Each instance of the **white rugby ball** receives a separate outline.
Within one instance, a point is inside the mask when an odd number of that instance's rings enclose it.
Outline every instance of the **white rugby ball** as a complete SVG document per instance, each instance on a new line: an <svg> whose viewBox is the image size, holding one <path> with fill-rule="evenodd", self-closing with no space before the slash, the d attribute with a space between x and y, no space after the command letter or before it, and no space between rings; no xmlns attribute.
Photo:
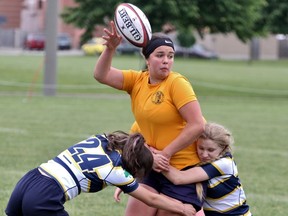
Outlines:
<svg viewBox="0 0 288 216"><path fill-rule="evenodd" d="M152 36L152 32L150 23L146 16L139 8L132 4L128 3L122 3L117 6L114 16L114 21L118 32L132 44L135 46L139 47L143 47L148 43Z"/></svg>

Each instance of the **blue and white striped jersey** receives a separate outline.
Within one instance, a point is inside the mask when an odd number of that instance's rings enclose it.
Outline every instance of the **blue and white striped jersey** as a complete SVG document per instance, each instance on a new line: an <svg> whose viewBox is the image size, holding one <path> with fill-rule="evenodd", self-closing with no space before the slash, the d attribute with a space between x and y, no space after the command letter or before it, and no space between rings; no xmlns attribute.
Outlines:
<svg viewBox="0 0 288 216"><path fill-rule="evenodd" d="M67 201L75 197L81 192L96 192L101 190L108 185L112 185L120 187L125 193L129 193L137 189L138 184L132 175L123 169L120 152L116 151L108 151L106 148L108 141L104 135L95 135L70 147L61 153L54 159L40 165L41 171L56 180L62 188L65 194Z"/></svg>
<svg viewBox="0 0 288 216"><path fill-rule="evenodd" d="M238 170L235 162L231 154L229 153L223 157L211 163L201 166L209 176L207 192L203 207L206 216L240 215L250 216L249 206L246 203L246 197L242 185L238 176Z"/></svg>

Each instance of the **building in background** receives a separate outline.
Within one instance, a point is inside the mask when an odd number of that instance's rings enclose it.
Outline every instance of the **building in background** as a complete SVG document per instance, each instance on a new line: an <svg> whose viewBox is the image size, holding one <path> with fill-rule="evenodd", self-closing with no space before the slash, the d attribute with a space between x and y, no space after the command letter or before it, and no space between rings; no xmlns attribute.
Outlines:
<svg viewBox="0 0 288 216"><path fill-rule="evenodd" d="M18 28L20 25L21 20L20 16L22 8L22 4L23 0L17 0L9 1L1 0L0 3L0 27L4 29L13 28Z"/></svg>
<svg viewBox="0 0 288 216"><path fill-rule="evenodd" d="M24 41L28 34L35 33L40 33L45 34L45 27L46 5L46 0L0 0L0 47L10 47L23 48ZM80 37L83 31L74 27L63 22L60 16L58 17L57 32L60 34L65 33L71 36L72 42L72 48L79 48ZM60 15L62 10L66 6L76 6L75 2L72 0L57 0L58 4L58 14Z"/></svg>
<svg viewBox="0 0 288 216"><path fill-rule="evenodd" d="M45 28L46 6L46 0L23 0L23 5L24 5L21 16L21 31L26 34L33 33L45 33ZM60 16L60 15L65 6L77 6L73 0L57 0L58 4L58 14L57 31L60 35L64 33L70 35L72 42L72 48L79 48L79 43L81 35L83 30L74 27L74 26L64 23Z"/></svg>
<svg viewBox="0 0 288 216"><path fill-rule="evenodd" d="M20 42L19 39L17 42L17 38L18 38L15 34L15 30L20 28L21 22L21 16L22 6L23 0L15 0L11 1L7 0L1 0L0 3L0 46L14 46L16 42L18 46Z"/></svg>
<svg viewBox="0 0 288 216"><path fill-rule="evenodd" d="M0 47L8 47L23 48L25 38L30 33L45 33L46 0L0 0ZM251 44L241 42L233 33L225 35L221 34L215 34L207 35L203 40L197 37L197 43L203 44L206 47L216 52L221 59L249 59L251 54ZM259 59L271 59L288 58L288 38L280 39L275 35L271 35L266 38L258 38L256 41L259 46ZM58 33L65 33L70 35L72 40L72 49L80 49L80 38L83 30L67 24L63 22L59 15L58 20L57 29ZM58 4L58 14L60 15L64 7L69 6L76 6L76 3L72 0L57 0ZM95 36L101 35L103 31L103 26L95 29Z"/></svg>

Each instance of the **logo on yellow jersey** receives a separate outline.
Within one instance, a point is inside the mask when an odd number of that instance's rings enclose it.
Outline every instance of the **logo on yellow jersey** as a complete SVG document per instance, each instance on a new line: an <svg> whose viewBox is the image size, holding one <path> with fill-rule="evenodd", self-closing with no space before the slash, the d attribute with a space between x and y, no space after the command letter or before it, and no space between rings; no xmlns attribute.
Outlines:
<svg viewBox="0 0 288 216"><path fill-rule="evenodd" d="M155 92L152 96L152 102L155 104L161 104L162 103L164 99L164 95L163 92L159 91Z"/></svg>

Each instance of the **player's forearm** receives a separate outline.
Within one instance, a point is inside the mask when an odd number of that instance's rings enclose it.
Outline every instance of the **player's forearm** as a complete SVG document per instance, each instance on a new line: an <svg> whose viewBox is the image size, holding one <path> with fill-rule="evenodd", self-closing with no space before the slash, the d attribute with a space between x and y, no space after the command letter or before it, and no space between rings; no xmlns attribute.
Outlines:
<svg viewBox="0 0 288 216"><path fill-rule="evenodd" d="M111 68L112 60L113 56L115 51L111 50L106 47L102 54L100 56L95 66L94 71L94 77L97 81L101 83L105 83L109 72Z"/></svg>
<svg viewBox="0 0 288 216"><path fill-rule="evenodd" d="M200 136L203 131L203 127L204 128L200 123L199 125L190 123L191 124L187 124L183 130L179 135L179 136L174 139L168 146L163 149L163 155L167 157L171 157L173 155L177 152L187 147L197 140L196 139Z"/></svg>
<svg viewBox="0 0 288 216"><path fill-rule="evenodd" d="M177 185L184 184L188 184L200 182L208 180L209 178L208 174L205 172L203 168L199 167L194 167L184 171L180 171L175 168L170 166L169 171L164 171L162 172L165 177L169 179L173 184Z"/></svg>
<svg viewBox="0 0 288 216"><path fill-rule="evenodd" d="M175 168L171 166L170 165L169 171L163 171L162 174L174 184L176 185L183 184L183 177L184 177L182 173L180 172L182 171L180 171Z"/></svg>
<svg viewBox="0 0 288 216"><path fill-rule="evenodd" d="M130 195L148 205L148 206L173 212L183 215L194 215L190 213L195 211L195 209L190 205L185 206L184 204L179 201L168 198L166 196L151 192L140 185L136 190L128 194Z"/></svg>

